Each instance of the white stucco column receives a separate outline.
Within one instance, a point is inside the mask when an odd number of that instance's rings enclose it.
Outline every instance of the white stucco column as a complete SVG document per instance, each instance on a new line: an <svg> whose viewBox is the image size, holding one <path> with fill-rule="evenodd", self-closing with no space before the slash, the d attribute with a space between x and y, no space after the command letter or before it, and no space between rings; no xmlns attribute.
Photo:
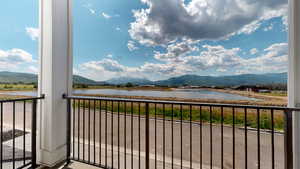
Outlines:
<svg viewBox="0 0 300 169"><path fill-rule="evenodd" d="M288 77L288 103L289 107L299 107L300 99L300 0L289 0L289 61L288 72L289 70ZM300 113L293 113L293 130L294 140L293 144L294 156L294 169L300 168Z"/></svg>
<svg viewBox="0 0 300 169"><path fill-rule="evenodd" d="M62 161L66 158L66 120L67 106L66 101L62 97L63 93L71 94L72 88L72 45L71 0L40 0L40 46L40 59L39 94L45 94L45 98L40 105L39 121L38 142L38 162L43 165L49 166L53 166Z"/></svg>

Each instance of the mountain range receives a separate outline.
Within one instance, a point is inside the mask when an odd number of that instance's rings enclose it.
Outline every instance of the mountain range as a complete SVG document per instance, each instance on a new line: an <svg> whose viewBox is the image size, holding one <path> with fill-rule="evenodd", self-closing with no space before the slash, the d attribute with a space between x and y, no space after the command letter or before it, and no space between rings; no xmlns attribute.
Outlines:
<svg viewBox="0 0 300 169"><path fill-rule="evenodd" d="M155 84L159 85L170 86L168 85L180 86L184 85L197 86L227 86L248 85L257 85L278 84L286 84L287 82L287 73L271 73L267 74L245 74L241 75L223 76L205 76L191 75L187 75L171 78L166 80L156 81Z"/></svg>
<svg viewBox="0 0 300 169"><path fill-rule="evenodd" d="M38 77L36 74L26 73L13 72L3 71L4 72L0 72L0 83L25 83L23 84L37 83L38 79ZM99 82L94 81L90 79L81 76L75 75L74 74L73 79L74 84L90 84L88 85L98 84Z"/></svg>
<svg viewBox="0 0 300 169"><path fill-rule="evenodd" d="M117 85L131 83L137 85L146 85L153 84L154 82L144 78L140 78L126 77L122 77L118 78L113 78L109 80L105 81L108 84Z"/></svg>
<svg viewBox="0 0 300 169"><path fill-rule="evenodd" d="M190 75L186 75L175 77L170 78L166 80L153 81L143 78L139 78L125 77L115 78L105 81L96 81L77 75L73 75L73 80L74 84L100 85L107 84L116 85L120 85L124 84L131 83L135 85L149 85L172 86L182 86L186 85L193 86L226 86L249 85L255 85L278 84L287 84L287 73L269 73L267 74L249 74L226 76L208 76ZM36 74L25 73L9 72L5 71L0 73L0 83L37 83L38 78Z"/></svg>
<svg viewBox="0 0 300 169"><path fill-rule="evenodd" d="M137 85L148 85L171 86L227 86L250 85L257 85L280 84L287 84L287 73L270 73L268 74L245 74L241 75L223 76L208 76L190 75L186 75L175 77L170 78L166 80L152 81L142 78L125 78L127 77L116 78L106 81L106 83L115 85L119 85L123 84L130 83Z"/></svg>

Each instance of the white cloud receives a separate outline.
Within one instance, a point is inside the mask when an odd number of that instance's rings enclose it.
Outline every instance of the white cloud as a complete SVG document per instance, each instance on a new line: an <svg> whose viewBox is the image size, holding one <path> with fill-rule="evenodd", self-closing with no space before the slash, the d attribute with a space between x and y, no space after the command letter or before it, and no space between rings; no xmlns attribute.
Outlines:
<svg viewBox="0 0 300 169"><path fill-rule="evenodd" d="M218 70L217 68L217 72L227 72L228 70L223 68L219 68Z"/></svg>
<svg viewBox="0 0 300 169"><path fill-rule="evenodd" d="M93 9L89 9L90 13L94 15L95 13L96 15L96 11Z"/></svg>
<svg viewBox="0 0 300 169"><path fill-rule="evenodd" d="M37 28L30 27L26 27L26 32L30 37L32 40L38 40L40 33L39 29Z"/></svg>
<svg viewBox="0 0 300 169"><path fill-rule="evenodd" d="M37 74L39 70L37 66L29 66L28 68L28 72L32 73Z"/></svg>
<svg viewBox="0 0 300 169"><path fill-rule="evenodd" d="M253 48L250 50L250 54L253 55L257 54L259 52L257 48Z"/></svg>
<svg viewBox="0 0 300 169"><path fill-rule="evenodd" d="M1 50L0 48L0 70L10 71L29 72L36 73L37 71L38 70L34 68L38 65L37 64L36 60L33 59L31 54L21 49L19 49L13 48L15 49L7 50Z"/></svg>
<svg viewBox="0 0 300 169"><path fill-rule="evenodd" d="M149 7L146 9L134 10L135 21L131 23L129 32L132 38L145 45L165 45L175 40L184 38L200 40L211 40L226 39L233 35L242 33L249 34L255 31L261 26L261 22L276 17L285 17L287 14L287 0L204 0L191 0L188 4L181 0L140 0Z"/></svg>
<svg viewBox="0 0 300 169"><path fill-rule="evenodd" d="M273 29L273 24L270 24L270 25L264 28L263 30L265 31L269 31Z"/></svg>
<svg viewBox="0 0 300 169"><path fill-rule="evenodd" d="M277 43L272 45L265 49L264 50L265 53L255 58L248 59L244 59L242 67L240 69L246 70L249 72L256 72L260 73L273 72L280 72L287 71L288 55L288 44L286 43Z"/></svg>
<svg viewBox="0 0 300 169"><path fill-rule="evenodd" d="M104 12L103 11L101 15L106 19L111 19L113 17Z"/></svg>
<svg viewBox="0 0 300 169"><path fill-rule="evenodd" d="M181 75L185 74L192 70L190 70L190 69L174 63L159 64L153 63L146 63L141 66L137 67L131 67L125 66L119 63L118 61L110 59L103 59L99 61L92 61L79 65L79 70L77 71L81 73L81 74L96 80L106 80L117 76L140 77L144 77L157 80L158 79Z"/></svg>
<svg viewBox="0 0 300 169"><path fill-rule="evenodd" d="M91 13L89 14L95 15L96 14L96 10L94 9L92 4L90 3L86 3L88 4L84 4L83 7L87 9L89 9L87 10Z"/></svg>
<svg viewBox="0 0 300 169"><path fill-rule="evenodd" d="M212 46L206 45L202 47L207 49L201 52L199 56L188 56L184 58L185 62L183 62L196 70L200 70L215 69L220 72L220 70L232 70L238 72L259 73L282 72L287 70L287 58L288 47L287 43L277 43L279 44L274 44L265 49L262 54L254 58L248 58L250 59L243 58L239 56L240 49L238 48L227 49L222 46Z"/></svg>
<svg viewBox="0 0 300 169"><path fill-rule="evenodd" d="M107 58L108 59L104 59L100 61L93 61L83 64L84 67L88 67L100 70L104 70L112 72L121 72L125 70L126 68L126 67L118 63L117 61Z"/></svg>
<svg viewBox="0 0 300 169"><path fill-rule="evenodd" d="M244 26L244 27L239 30L241 31L238 31L238 34L242 34L242 33L250 35L248 34L251 34L257 30L261 25L260 21L258 20L257 20L253 22Z"/></svg>
<svg viewBox="0 0 300 169"><path fill-rule="evenodd" d="M144 65L140 66L137 70L138 73L141 73L149 76L149 74L162 76L165 77L177 76L192 72L192 70L184 65L179 65L175 63L167 63L163 64L151 63L145 63Z"/></svg>
<svg viewBox="0 0 300 169"><path fill-rule="evenodd" d="M76 75L80 75L80 70L79 72L78 68L73 67L73 74Z"/></svg>
<svg viewBox="0 0 300 169"><path fill-rule="evenodd" d="M130 52L131 51L137 50L140 48L136 47L136 46L135 42L130 40L129 42L128 40L127 46Z"/></svg>
<svg viewBox="0 0 300 169"><path fill-rule="evenodd" d="M0 50L0 61L9 63L16 64L24 63L33 62L32 55L29 53L21 49L10 49L12 50L3 51L5 50Z"/></svg>
<svg viewBox="0 0 300 169"><path fill-rule="evenodd" d="M155 58L162 61L175 61L181 57L185 56L190 53L193 52L197 51L200 49L197 47L193 45L197 42L189 40L186 40L181 42L171 44L167 46L167 51L166 53L156 52L154 56L154 58Z"/></svg>
<svg viewBox="0 0 300 169"><path fill-rule="evenodd" d="M284 28L283 31L287 31L288 29L288 16L287 15L283 17L282 18L282 23L284 24Z"/></svg>
<svg viewBox="0 0 300 169"><path fill-rule="evenodd" d="M121 28L120 27L116 27L116 31L121 31Z"/></svg>
<svg viewBox="0 0 300 169"><path fill-rule="evenodd" d="M240 65L243 59L237 54L242 50L238 48L227 49L222 46L216 46L204 45L203 48L204 50L201 51L199 55L191 56L187 56L183 58L184 62L188 65L196 70L205 70L213 68L216 69L223 69L232 68L237 66Z"/></svg>
<svg viewBox="0 0 300 169"><path fill-rule="evenodd" d="M113 58L113 55L111 54L109 54L105 57L109 58Z"/></svg>
<svg viewBox="0 0 300 169"><path fill-rule="evenodd" d="M131 67L120 64L117 60L110 58L103 59L99 61L92 61L79 65L81 74L97 80L104 80L119 76L140 77L156 80L163 79L186 74L196 74L203 71L215 71L220 73L229 72L237 74L246 73L259 73L282 72L287 70L287 43L282 43L274 44L261 51L257 57L247 59L240 56L243 51L239 48L232 48L228 49L220 45L214 46L208 45L204 45L199 49L193 49L193 47L185 46L183 41L172 45L169 45L166 53L156 53L155 57L160 61L165 63L151 63L147 62L140 66L135 67Z"/></svg>

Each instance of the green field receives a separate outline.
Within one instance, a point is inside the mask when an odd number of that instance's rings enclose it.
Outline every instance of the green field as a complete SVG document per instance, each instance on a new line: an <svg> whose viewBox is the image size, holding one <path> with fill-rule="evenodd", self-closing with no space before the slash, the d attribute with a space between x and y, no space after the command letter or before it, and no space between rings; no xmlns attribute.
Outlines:
<svg viewBox="0 0 300 169"><path fill-rule="evenodd" d="M287 93L281 93L273 92L271 93L260 93L261 95L270 96L274 96L283 97L287 97Z"/></svg>
<svg viewBox="0 0 300 169"><path fill-rule="evenodd" d="M156 115L159 117L164 117L168 119L181 120L181 116L183 120L191 120L195 122L211 122L215 124L219 124L223 122L224 124L229 125L236 124L234 125L244 127L245 121L244 109L236 109L234 118L233 119L232 109L224 109L222 119L222 114L220 108L213 108L211 114L208 107L203 107L201 113L200 112L199 107L192 107L191 112L189 106L182 106L182 112L178 105L173 107L173 112L170 105L166 105L164 108L162 105L157 105L156 110L153 104L149 104L149 112L152 117ZM6 91L29 90L34 90L36 86L32 84L0 84L0 90ZM260 113L260 129L271 129L272 127L271 116L269 111L263 110ZM128 102L126 109L127 113L139 114L139 111L143 116L145 113L145 104L141 104L140 107L136 102L131 106ZM284 127L284 120L282 112L274 112L274 129L282 131ZM247 123L246 121L248 127L257 128L257 114L256 110L249 110L247 114ZM114 110L114 112L118 110L118 108L121 113L125 112L125 107L124 103L120 103L119 108L116 102L112 107L111 102L107 102L107 110L109 111ZM146 90L154 90L150 87L138 87L140 88L132 87L128 88L124 87L114 87L114 89L137 90L135 89ZM103 100L101 107L99 103L100 102L96 102L95 109L99 110L100 109L105 110L106 106ZM0 96L1 100L5 99L9 99L18 98L18 96L10 96L3 94L5 95ZM96 88L111 89L111 86L88 86L88 88ZM286 94L267 93L263 95L274 96L281 96ZM172 90L169 88L154 88L157 90ZM83 107L83 103L81 103L79 107ZM91 103L91 108L95 107ZM79 104L76 102L76 107ZM88 104L86 101L86 107Z"/></svg>
<svg viewBox="0 0 300 169"><path fill-rule="evenodd" d="M0 84L0 90L8 91L17 90L34 90L36 86L37 85L31 84Z"/></svg>
<svg viewBox="0 0 300 169"><path fill-rule="evenodd" d="M179 105L174 105L172 110L171 104L164 107L160 104L156 105L156 109L154 104L149 104L149 113L151 117L157 116L158 117L164 117L168 119L181 120L181 119L187 121L191 120L195 122L201 122L207 123L211 122L215 124L220 124L231 125L235 124L238 127L244 127L245 123L245 116L244 109L235 109L234 117L232 112L232 108L223 108L223 118L221 108L214 108L210 111L210 107L202 107L200 112L200 107L182 106L182 110ZM137 104L139 103L126 103L126 108L123 102L118 105L115 101L113 105L112 105L111 101L106 102L102 100L101 105L101 110L103 111L107 110L108 111L119 112L123 113L132 114L139 115L137 114L145 115L145 103ZM260 128L269 130L273 128L272 127L271 112L266 110L260 110ZM275 130L282 131L284 128L284 120L282 111L274 111L274 126ZM257 111L258 110L250 109L247 112L247 126L253 128L257 128L257 116L258 118ZM96 101L94 106L94 100L89 103L87 100L84 104L82 100L79 105L77 101L72 105L78 107L78 105L85 108L90 107L93 112L94 107L96 111L100 110L100 101Z"/></svg>

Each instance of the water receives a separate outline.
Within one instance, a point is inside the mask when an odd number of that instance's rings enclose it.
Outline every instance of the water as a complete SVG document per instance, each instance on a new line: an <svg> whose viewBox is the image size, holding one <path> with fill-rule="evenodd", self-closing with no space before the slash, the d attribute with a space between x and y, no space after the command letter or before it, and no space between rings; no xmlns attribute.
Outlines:
<svg viewBox="0 0 300 169"><path fill-rule="evenodd" d="M1 91L0 94L8 95L19 96L30 96L34 97L37 96L37 92L35 91Z"/></svg>
<svg viewBox="0 0 300 169"><path fill-rule="evenodd" d="M161 97L186 99L207 99L228 100L242 100L253 101L257 100L257 99L239 95L220 92L207 90L203 89L178 89L171 91L165 91L143 90L127 90L105 89L89 89L87 90L74 90L74 94L91 94L112 95L116 95L121 96L119 95L128 96L135 96L156 97ZM29 96L35 96L37 95L36 91L16 91L12 92L0 92L0 94L18 95Z"/></svg>

